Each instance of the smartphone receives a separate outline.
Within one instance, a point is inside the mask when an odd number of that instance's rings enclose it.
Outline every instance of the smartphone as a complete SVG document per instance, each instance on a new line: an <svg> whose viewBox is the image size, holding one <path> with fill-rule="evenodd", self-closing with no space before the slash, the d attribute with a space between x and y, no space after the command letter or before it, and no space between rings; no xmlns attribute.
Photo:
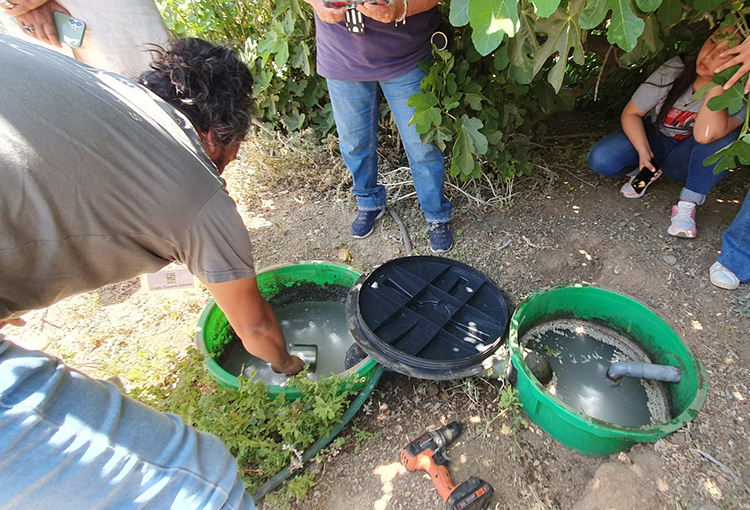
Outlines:
<svg viewBox="0 0 750 510"><path fill-rule="evenodd" d="M59 11L54 11L53 15L59 41L71 47L76 48L81 46L86 27L86 23L81 20L70 16Z"/></svg>
<svg viewBox="0 0 750 510"><path fill-rule="evenodd" d="M639 193L646 190L645 189L650 183L656 173L656 172L649 169L648 167L644 166L635 177L632 181L631 185L636 192ZM659 166L653 158L651 162L657 172L659 170Z"/></svg>

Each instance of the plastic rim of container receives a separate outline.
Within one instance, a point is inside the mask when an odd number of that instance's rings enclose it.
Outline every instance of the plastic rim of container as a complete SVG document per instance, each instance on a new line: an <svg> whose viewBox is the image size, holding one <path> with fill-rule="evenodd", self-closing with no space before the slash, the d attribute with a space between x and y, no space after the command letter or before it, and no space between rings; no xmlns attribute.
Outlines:
<svg viewBox="0 0 750 510"><path fill-rule="evenodd" d="M524 410L532 421L562 444L588 455L606 455L627 449L637 442L654 442L679 429L695 418L705 402L707 393L707 379L703 363L693 356L689 349L668 325L642 303L618 293L584 285L552 287L535 292L522 301L511 318L509 344L511 361L517 372L516 388ZM567 317L601 322L634 339L648 352L654 363L677 366L682 370L682 382L668 384L675 418L665 423L648 427L623 427L596 419L575 410L558 399L536 380L524 362L519 339L531 327L550 320Z"/></svg>
<svg viewBox="0 0 750 510"><path fill-rule="evenodd" d="M257 274L258 287L264 297L270 297L276 294L280 288L294 285L301 282L307 282L319 285L338 285L350 288L362 274L348 265L322 261L311 261L276 266L265 269ZM240 379L224 370L210 355L216 352L227 341L231 328L223 313L213 300L210 300L200 315L195 331L196 347L206 356L206 370L221 385L239 390ZM365 383L377 365L376 360L368 357L339 376L345 378L353 374L362 379L361 386ZM304 394L294 386L265 385L270 399L275 398L283 393L288 400L300 399Z"/></svg>

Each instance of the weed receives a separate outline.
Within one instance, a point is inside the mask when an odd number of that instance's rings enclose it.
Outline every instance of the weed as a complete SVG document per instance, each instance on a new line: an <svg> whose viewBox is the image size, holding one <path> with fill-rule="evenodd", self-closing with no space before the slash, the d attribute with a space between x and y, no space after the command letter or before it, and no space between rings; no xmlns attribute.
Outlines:
<svg viewBox="0 0 750 510"><path fill-rule="evenodd" d="M378 434L369 432L365 430L359 428L355 426L352 426L352 429L356 442L355 448L354 452L356 456L359 452L360 447L363 442L378 438L380 436Z"/></svg>
<svg viewBox="0 0 750 510"><path fill-rule="evenodd" d="M475 382L475 378L464 378L463 381L463 390L470 400L477 404L479 403L481 395L481 391L479 387Z"/></svg>
<svg viewBox="0 0 750 510"><path fill-rule="evenodd" d="M261 484L293 461L297 462L299 455L319 438L329 435L348 407L348 397L354 393L355 377L343 380L337 376L311 381L303 374L290 378L289 384L298 387L305 396L291 403L282 395L275 399L269 399L263 382L241 378L239 390L221 387L205 372L202 356L192 349L187 358L178 362L176 372L156 386L131 392L132 396L162 411L174 413L182 417L186 424L220 437L240 466L247 489L252 493ZM294 492L300 492L302 485L298 485Z"/></svg>
<svg viewBox="0 0 750 510"><path fill-rule="evenodd" d="M731 311L732 311L746 318L750 318L750 292L746 296L742 297L737 297L733 298Z"/></svg>
<svg viewBox="0 0 750 510"><path fill-rule="evenodd" d="M498 395L493 402L496 406L496 415L487 424L485 433L489 433L489 429L495 420L502 419L501 434L513 437L513 445L511 455L514 460L516 456L516 449L518 445L516 438L519 429L526 429L529 425L522 410L522 406L519 399L517 390L508 384L504 384Z"/></svg>
<svg viewBox="0 0 750 510"><path fill-rule="evenodd" d="M354 433L354 436L358 443L378 438L378 434L369 432L365 430L359 428L353 425L352 429Z"/></svg>

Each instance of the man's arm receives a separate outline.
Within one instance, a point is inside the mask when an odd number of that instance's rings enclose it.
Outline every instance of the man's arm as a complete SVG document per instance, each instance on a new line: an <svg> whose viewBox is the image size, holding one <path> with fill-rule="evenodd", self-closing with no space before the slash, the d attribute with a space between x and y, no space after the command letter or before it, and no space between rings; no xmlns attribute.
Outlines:
<svg viewBox="0 0 750 510"><path fill-rule="evenodd" d="M252 278L217 284L205 284L218 306L224 313L230 324L241 340L244 347L249 353L270 363L272 369L276 372L291 375L301 371L305 363L299 358L288 353L280 326L270 305L260 294L256 278Z"/></svg>

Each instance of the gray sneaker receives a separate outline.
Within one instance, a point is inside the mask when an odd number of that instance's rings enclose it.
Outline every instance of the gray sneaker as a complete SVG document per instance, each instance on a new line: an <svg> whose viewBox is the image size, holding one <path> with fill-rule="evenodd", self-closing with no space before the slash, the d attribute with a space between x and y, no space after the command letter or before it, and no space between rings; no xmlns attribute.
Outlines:
<svg viewBox="0 0 750 510"><path fill-rule="evenodd" d="M709 274L711 283L718 287L729 290L734 290L738 288L740 284L738 277L731 271L717 261L710 267Z"/></svg>

